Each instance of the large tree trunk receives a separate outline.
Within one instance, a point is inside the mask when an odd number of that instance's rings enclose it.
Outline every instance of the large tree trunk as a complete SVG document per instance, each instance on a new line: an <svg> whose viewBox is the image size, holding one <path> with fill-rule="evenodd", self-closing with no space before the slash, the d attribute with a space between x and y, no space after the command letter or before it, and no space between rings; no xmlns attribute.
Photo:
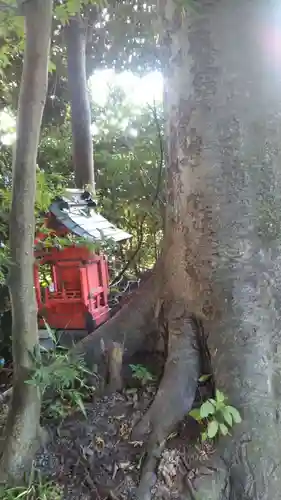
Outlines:
<svg viewBox="0 0 281 500"><path fill-rule="evenodd" d="M115 316L81 341L70 352L75 355L83 355L90 370L94 365L98 365L102 372L103 358L103 350L101 347L101 341L106 349L110 349L112 342L117 343L124 346L124 358L129 357L134 354L137 350L142 348L142 346L153 330L157 329L157 318L159 310L158 304L159 288L159 282L158 275L162 265L161 258L155 268L134 292L131 298Z"/></svg>
<svg viewBox="0 0 281 500"><path fill-rule="evenodd" d="M71 115L73 146L73 159L76 187L83 188L89 186L94 190L94 170L93 147L93 140L91 130L91 115L87 84L86 71L86 29L85 22L79 13L70 19L65 29L65 33L67 50L68 74L68 82L71 105Z"/></svg>
<svg viewBox="0 0 281 500"><path fill-rule="evenodd" d="M12 402L7 422L5 439L0 462L0 478L13 481L21 478L31 465L35 448L39 437L40 400L37 387L25 384L30 375L33 364L30 355L38 345L37 322L37 312L33 282L33 249L35 225L34 212L36 185L36 160L40 129L47 88L48 61L51 33L52 11L52 0L31 0L23 4L23 12L25 16L26 36L23 71L19 99L17 123L17 137L14 155L13 176L13 190L10 227L10 246L11 252L10 287L13 321L12 334L14 374Z"/></svg>
<svg viewBox="0 0 281 500"><path fill-rule="evenodd" d="M166 262L163 298L170 338L170 353L165 374L156 399L145 418L136 430L136 434L143 435L150 420L150 451L155 454L157 440L164 438L171 426L188 411L194 394L198 364L195 348L195 334L190 321L190 314L202 320L208 338L216 384L229 398L231 404L240 410L244 422L234 427L231 437L219 439L213 459L213 474L197 479L198 492L189 498L209 500L238 500L279 499L281 490L280 457L281 360L280 307L281 280L280 223L281 192L280 173L281 106L280 93L281 84L280 31L274 24L279 15L275 2L243 0L200 1L189 7L176 0L159 0L158 8L165 68L165 96L168 149L168 206L166 240ZM138 498L148 500L153 461L151 455L145 466ZM174 363L170 373L170 361Z"/></svg>

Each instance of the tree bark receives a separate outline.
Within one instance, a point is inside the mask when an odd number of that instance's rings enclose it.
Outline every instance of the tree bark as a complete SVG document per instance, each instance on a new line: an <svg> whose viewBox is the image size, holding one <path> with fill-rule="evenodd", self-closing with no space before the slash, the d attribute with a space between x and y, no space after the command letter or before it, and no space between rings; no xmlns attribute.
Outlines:
<svg viewBox="0 0 281 500"><path fill-rule="evenodd" d="M81 341L70 351L74 356L83 355L90 369L97 364L101 371L104 369L104 359L102 342L106 350L110 350L114 342L124 346L124 358L129 357L142 347L145 340L157 325L157 303L159 295L159 290L161 285L159 279L159 269L162 265L161 258L155 268L141 284L139 288L133 293L129 302L123 306L121 310L111 319Z"/></svg>
<svg viewBox="0 0 281 500"><path fill-rule="evenodd" d="M231 404L241 411L243 422L233 428L232 436L218 440L211 476L196 480L197 492L186 497L192 499L198 496L207 500L236 500L279 499L281 487L280 462L281 355L280 344L280 260L280 203L281 199L280 170L280 110L280 74L279 28L274 24L277 15L274 2L243 0L200 1L195 6L183 7L175 0L159 0L158 6L165 70L165 98L168 148L168 206L166 238L166 261L164 298L176 306L166 311L173 353L173 339L185 339L185 380L180 375L184 360L174 366L173 376L180 386L168 391L158 414L180 416L180 411L175 409L175 393L182 391L182 401L190 403L196 371L195 362L190 360L192 331L186 328L188 315L192 314L201 319L207 336L217 387L227 395ZM151 470L145 468L138 497L148 500ZM162 439L166 434L166 417L156 428ZM181 308L180 321L174 323ZM156 438L154 428L149 440ZM149 411L154 415L155 402Z"/></svg>
<svg viewBox="0 0 281 500"><path fill-rule="evenodd" d="M68 83L71 105L71 115L73 146L73 158L75 177L75 183L77 187L82 189L89 185L93 190L95 184L94 177L93 140L91 130L91 115L86 74L86 31L85 24L79 13L70 19L65 29L65 34L67 50L68 74Z"/></svg>
<svg viewBox="0 0 281 500"><path fill-rule="evenodd" d="M48 61L50 45L52 16L52 0L34 0L23 3L22 7L25 18L26 37L23 70L18 108L17 127L17 137L14 154L12 203L10 225L10 235L11 265L9 278L13 320L12 333L14 371L13 393L11 406L6 427L6 436L0 462L0 480L15 481L22 479L24 473L30 468L39 435L40 399L37 388L27 384L33 365L30 354L38 347L37 320L37 312L33 282L33 250L35 226L34 209L36 186L36 160L40 129L47 89Z"/></svg>

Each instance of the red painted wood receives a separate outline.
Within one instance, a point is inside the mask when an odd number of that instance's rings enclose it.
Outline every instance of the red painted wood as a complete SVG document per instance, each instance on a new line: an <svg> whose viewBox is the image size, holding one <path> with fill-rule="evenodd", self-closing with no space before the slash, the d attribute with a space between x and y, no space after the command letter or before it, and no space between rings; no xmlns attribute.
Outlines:
<svg viewBox="0 0 281 500"><path fill-rule="evenodd" d="M52 329L73 329L82 330L86 328L86 314L91 313L97 327L109 318L108 294L109 288L107 259L102 254L98 255L90 251L87 247L77 246L72 246L61 249L53 248L35 251L36 261L34 267L34 282L39 316L43 316ZM52 280L51 286L47 287L40 286L40 265L49 264ZM46 234L43 232L36 234L35 245L46 238ZM61 227L55 234L59 235L66 234L66 229ZM44 327L44 321L39 318L39 327ZM46 227L50 222L50 218L46 218ZM52 218L52 226L55 223Z"/></svg>

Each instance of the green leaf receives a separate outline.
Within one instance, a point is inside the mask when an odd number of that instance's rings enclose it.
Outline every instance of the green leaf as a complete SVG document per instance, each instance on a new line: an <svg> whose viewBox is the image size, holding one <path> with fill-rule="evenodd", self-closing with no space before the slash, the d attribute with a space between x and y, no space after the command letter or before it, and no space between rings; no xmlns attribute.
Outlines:
<svg viewBox="0 0 281 500"><path fill-rule="evenodd" d="M221 414L222 413L224 419L229 426L232 427L233 423L233 417L230 411L228 405L221 410Z"/></svg>
<svg viewBox="0 0 281 500"><path fill-rule="evenodd" d="M189 416L191 416L194 420L199 421L201 421L200 409L195 409L197 408L193 409L189 412Z"/></svg>
<svg viewBox="0 0 281 500"><path fill-rule="evenodd" d="M216 435L218 433L219 427L219 423L215 420L211 420L213 421L209 422L207 430L207 436L211 439L213 439Z"/></svg>
<svg viewBox="0 0 281 500"><path fill-rule="evenodd" d="M221 423L220 422L219 427L220 431L223 436L225 436L229 433L228 430L227 426L225 424Z"/></svg>
<svg viewBox="0 0 281 500"><path fill-rule="evenodd" d="M43 316L43 321L50 338L52 339L54 343L57 343L57 339L56 339L54 331L52 329Z"/></svg>
<svg viewBox="0 0 281 500"><path fill-rule="evenodd" d="M221 391L217 390L216 391L216 399L217 403L223 403L225 401L225 397L223 393Z"/></svg>
<svg viewBox="0 0 281 500"><path fill-rule="evenodd" d="M68 12L67 7L64 5L57 5L55 9L55 18L57 18L64 26L68 20L69 15Z"/></svg>
<svg viewBox="0 0 281 500"><path fill-rule="evenodd" d="M136 394L138 392L137 388L131 388L126 390L126 394Z"/></svg>
<svg viewBox="0 0 281 500"><path fill-rule="evenodd" d="M235 408L231 406L228 406L226 407L232 416L233 418L234 423L238 424L242 422L242 419L240 414L238 410Z"/></svg>
<svg viewBox="0 0 281 500"><path fill-rule="evenodd" d="M27 496L29 492L28 489L24 489L24 491L16 493L16 500L18 500L26 498L26 496Z"/></svg>
<svg viewBox="0 0 281 500"><path fill-rule="evenodd" d="M199 381L200 382L204 382L210 379L211 375L212 374L208 374L200 376Z"/></svg>
<svg viewBox="0 0 281 500"><path fill-rule="evenodd" d="M200 414L201 418L205 418L209 416L209 415L213 415L215 413L215 409L212 403L208 400L207 401L203 403L200 409Z"/></svg>
<svg viewBox="0 0 281 500"><path fill-rule="evenodd" d="M207 437L207 432L203 432L201 435L201 440L202 442L206 441L208 436Z"/></svg>
<svg viewBox="0 0 281 500"><path fill-rule="evenodd" d="M75 395L74 393L74 399L76 403L85 417L86 419L87 417L87 415L86 410L84 404L80 395L76 393Z"/></svg>
<svg viewBox="0 0 281 500"><path fill-rule="evenodd" d="M81 1L79 0L67 0L66 4L67 12L71 15L73 15L79 12L80 12L81 5Z"/></svg>
<svg viewBox="0 0 281 500"><path fill-rule="evenodd" d="M26 379L24 383L30 385L37 386L38 384L36 380L32 379L28 379L27 381Z"/></svg>
<svg viewBox="0 0 281 500"><path fill-rule="evenodd" d="M48 65L48 71L49 73L53 73L56 69L56 65L53 61L49 60Z"/></svg>

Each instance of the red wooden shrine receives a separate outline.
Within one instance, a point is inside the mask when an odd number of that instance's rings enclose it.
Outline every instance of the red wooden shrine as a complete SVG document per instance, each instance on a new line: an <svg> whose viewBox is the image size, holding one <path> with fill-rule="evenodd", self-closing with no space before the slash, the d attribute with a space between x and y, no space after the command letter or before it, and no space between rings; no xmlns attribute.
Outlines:
<svg viewBox="0 0 281 500"><path fill-rule="evenodd" d="M39 327L44 328L44 318L51 328L66 330L92 330L108 319L109 315L108 297L109 285L108 267L106 256L93 253L87 247L71 246L62 249L52 248L35 252L36 262L34 268L34 279L39 318ZM40 282L39 266L48 266L48 275L52 277L49 286L42 286ZM39 239L44 239L45 235L41 234L37 238L37 244Z"/></svg>
<svg viewBox="0 0 281 500"><path fill-rule="evenodd" d="M74 245L61 248L47 248L42 244L48 233L43 232L36 235L35 248L34 283L38 308L38 322L39 329L44 329L46 321L53 330L74 330L91 332L109 318L109 307L108 303L109 283L108 265L106 256L102 253L96 254L86 246ZM65 204L69 210L69 205L64 201L60 201L61 206L57 203L50 206L54 209L46 216L45 226L55 235L62 237L69 233L91 236L102 225L103 231L107 232L110 238L120 241L131 236L114 227L99 214L94 214L90 217L76 210L69 216L70 210L65 212ZM42 271L47 269L48 283L42 283ZM84 206L88 203L82 202L79 197L79 207ZM96 235L91 240L97 239Z"/></svg>

